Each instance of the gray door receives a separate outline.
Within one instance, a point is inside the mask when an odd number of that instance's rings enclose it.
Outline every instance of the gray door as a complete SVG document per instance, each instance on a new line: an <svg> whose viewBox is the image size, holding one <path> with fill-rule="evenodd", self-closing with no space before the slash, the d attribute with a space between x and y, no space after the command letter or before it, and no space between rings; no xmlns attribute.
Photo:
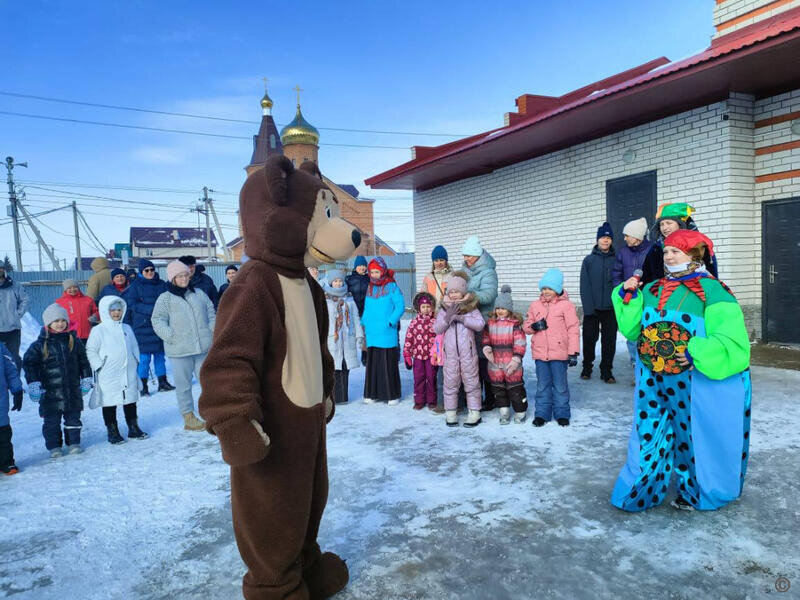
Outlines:
<svg viewBox="0 0 800 600"><path fill-rule="evenodd" d="M622 230L627 222L643 217L647 219L648 227L652 227L656 211L656 171L649 171L638 174L609 180L606 183L606 198L607 220L611 225L614 232L614 248L621 248L624 244Z"/></svg>
<svg viewBox="0 0 800 600"><path fill-rule="evenodd" d="M800 318L798 314L800 307L800 198L763 204L762 230L763 252L762 277L764 294L763 303L763 336L767 342L800 343Z"/></svg>

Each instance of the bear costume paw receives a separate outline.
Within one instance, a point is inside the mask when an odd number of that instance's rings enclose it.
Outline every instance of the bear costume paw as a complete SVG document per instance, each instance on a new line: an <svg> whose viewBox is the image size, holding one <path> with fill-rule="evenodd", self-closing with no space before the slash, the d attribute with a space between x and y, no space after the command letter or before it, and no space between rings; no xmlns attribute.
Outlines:
<svg viewBox="0 0 800 600"><path fill-rule="evenodd" d="M303 572L303 579L309 591L309 600L324 600L344 589L349 581L349 572L345 561L335 554L330 552L325 552Z"/></svg>
<svg viewBox="0 0 800 600"><path fill-rule="evenodd" d="M243 417L235 417L213 426L213 432L218 437L221 447L223 460L232 467L245 466L259 462L269 454L270 446L270 440L257 421Z"/></svg>

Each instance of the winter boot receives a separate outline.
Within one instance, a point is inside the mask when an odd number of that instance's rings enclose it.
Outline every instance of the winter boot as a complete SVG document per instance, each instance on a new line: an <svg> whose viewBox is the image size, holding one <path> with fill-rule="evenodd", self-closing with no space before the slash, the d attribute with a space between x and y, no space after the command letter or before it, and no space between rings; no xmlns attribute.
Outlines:
<svg viewBox="0 0 800 600"><path fill-rule="evenodd" d="M205 423L196 417L193 412L188 412L183 414L184 422L184 430L195 431L201 431L205 429Z"/></svg>
<svg viewBox="0 0 800 600"><path fill-rule="evenodd" d="M467 419L464 424L464 427L474 428L482 422L480 410L469 410L468 413Z"/></svg>
<svg viewBox="0 0 800 600"><path fill-rule="evenodd" d="M458 427L458 418L456 410L446 410L446 423L448 427Z"/></svg>
<svg viewBox="0 0 800 600"><path fill-rule="evenodd" d="M0 427L0 472L9 475L16 473L17 469L14 463L13 448L11 441L12 437L12 429L10 425L7 425ZM8 472L13 469L14 473Z"/></svg>
<svg viewBox="0 0 800 600"><path fill-rule="evenodd" d="M62 448L58 447L59 448L54 448L49 451L49 455L51 459L59 458L63 456Z"/></svg>
<svg viewBox="0 0 800 600"><path fill-rule="evenodd" d="M11 476L17 474L19 471L18 467L12 463L12 464L0 467L0 473L7 476Z"/></svg>
<svg viewBox="0 0 800 600"><path fill-rule="evenodd" d="M158 383L159 381L158 390L159 392L164 391L172 391L176 389L175 386L171 385L168 381L166 375L158 376Z"/></svg>
<svg viewBox="0 0 800 600"><path fill-rule="evenodd" d="M365 397L363 399L363 403L366 404L372 404L376 402L374 399Z"/></svg>
<svg viewBox="0 0 800 600"><path fill-rule="evenodd" d="M562 426L563 427L569 426L570 422L571 421L567 418L558 418L557 421L558 425Z"/></svg>
<svg viewBox="0 0 800 600"><path fill-rule="evenodd" d="M82 447L78 444L75 444L67 446L67 453L71 455L74 455L82 453L83 451Z"/></svg>
<svg viewBox="0 0 800 600"><path fill-rule="evenodd" d="M525 422L527 416L527 412L515 412L514 415L514 423L517 424L521 424Z"/></svg>
<svg viewBox="0 0 800 600"><path fill-rule="evenodd" d="M499 410L500 417L499 421L500 425L508 425L510 422L510 408L506 407L501 407Z"/></svg>
<svg viewBox="0 0 800 600"><path fill-rule="evenodd" d="M679 495L670 503L672 507L681 510L690 512L695 510L693 506L681 496Z"/></svg>
<svg viewBox="0 0 800 600"><path fill-rule="evenodd" d="M546 421L541 417L535 417L532 422L532 426L537 427L541 427L545 425Z"/></svg>
<svg viewBox="0 0 800 600"><path fill-rule="evenodd" d="M137 419L131 419L126 421L128 427L129 439L135 439L142 440L148 438L149 436L148 434L140 429L138 425Z"/></svg>
<svg viewBox="0 0 800 600"><path fill-rule="evenodd" d="M140 393L139 392L140 397L145 397L150 396L150 393L148 387L148 378L141 378L142 386Z"/></svg>
<svg viewBox="0 0 800 600"><path fill-rule="evenodd" d="M428 405L429 410L433 413L436 414L443 414L445 411L443 407L436 405Z"/></svg>
<svg viewBox="0 0 800 600"><path fill-rule="evenodd" d="M601 374L601 380L606 383L609 384L614 384L616 383L616 379L614 378L613 374L609 372L610 373L605 373Z"/></svg>
<svg viewBox="0 0 800 600"><path fill-rule="evenodd" d="M393 400L389 400L387 403L388 406L394 406L398 405L400 401L397 399L391 399Z"/></svg>
<svg viewBox="0 0 800 600"><path fill-rule="evenodd" d="M580 375L581 380L588 380L591 378L592 370L592 366L590 365L588 366L584 366Z"/></svg>
<svg viewBox="0 0 800 600"><path fill-rule="evenodd" d="M117 445L125 443L126 440L123 438L119 431L118 425L116 423L112 424L107 424L107 432L108 442L113 445Z"/></svg>

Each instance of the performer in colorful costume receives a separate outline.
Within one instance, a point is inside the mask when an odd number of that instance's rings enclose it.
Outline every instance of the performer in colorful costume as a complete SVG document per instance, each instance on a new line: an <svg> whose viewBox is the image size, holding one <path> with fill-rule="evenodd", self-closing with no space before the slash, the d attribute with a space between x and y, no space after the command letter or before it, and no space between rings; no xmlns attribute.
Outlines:
<svg viewBox="0 0 800 600"><path fill-rule="evenodd" d="M627 462L621 471L611 497L612 504L626 511L641 511L663 502L673 472L677 477L678 497L671 503L675 508L713 510L721 507L738 497L742 491L748 458L751 393L749 366L750 346L741 309L727 286L709 274L703 262L713 256L713 243L700 232L681 229L671 234L665 240L664 257L666 276L645 286L642 290L633 290L629 304L623 303L626 291L621 283L611 294L620 332L638 346L634 425L629 441Z"/></svg>

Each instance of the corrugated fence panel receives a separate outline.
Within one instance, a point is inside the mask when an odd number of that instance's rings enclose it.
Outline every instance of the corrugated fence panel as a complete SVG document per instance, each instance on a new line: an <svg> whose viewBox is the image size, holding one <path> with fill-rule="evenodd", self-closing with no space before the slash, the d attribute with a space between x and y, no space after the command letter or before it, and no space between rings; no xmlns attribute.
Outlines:
<svg viewBox="0 0 800 600"><path fill-rule="evenodd" d="M395 279L404 297L406 307L410 308L414 296L417 292L415 280L416 275L415 268L415 257L414 253L402 253L392 256L385 256L381 257L386 261L387 267L395 271ZM337 263L336 268L344 270L348 274L352 271L355 258L351 258L345 263ZM325 269L320 267L320 272L324 278ZM370 261L370 256L366 258Z"/></svg>

